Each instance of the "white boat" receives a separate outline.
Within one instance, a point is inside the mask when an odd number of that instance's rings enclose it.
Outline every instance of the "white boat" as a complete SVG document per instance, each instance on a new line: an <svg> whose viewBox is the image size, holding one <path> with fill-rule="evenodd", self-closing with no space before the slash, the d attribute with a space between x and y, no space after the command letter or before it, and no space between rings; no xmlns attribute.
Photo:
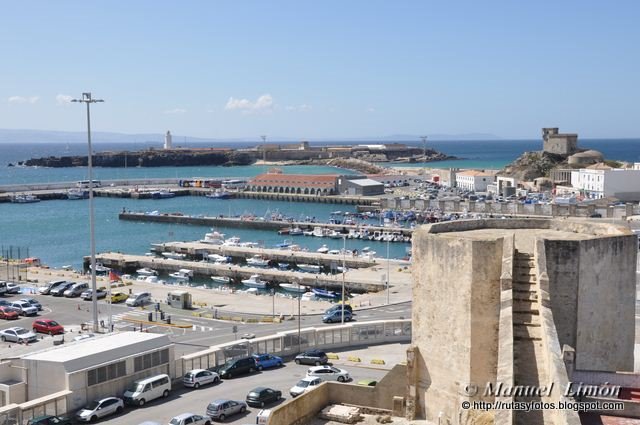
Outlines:
<svg viewBox="0 0 640 425"><path fill-rule="evenodd" d="M158 273L157 271L149 268L143 268L136 270L136 272L139 275L144 276L148 276L157 275Z"/></svg>
<svg viewBox="0 0 640 425"><path fill-rule="evenodd" d="M321 247L316 250L319 253L325 254L329 252L329 250L327 246L326 245L322 245Z"/></svg>
<svg viewBox="0 0 640 425"><path fill-rule="evenodd" d="M69 189L67 192L67 198L70 200L74 200L87 199L89 196L89 191L84 189L76 188L72 188L74 189Z"/></svg>
<svg viewBox="0 0 640 425"><path fill-rule="evenodd" d="M334 249L328 251L328 254L334 255L338 255L340 254L340 250Z"/></svg>
<svg viewBox="0 0 640 425"><path fill-rule="evenodd" d="M96 264L96 266L95 270L96 274L107 274L110 270L110 268L106 267L101 264ZM89 270L91 270L91 265L89 265Z"/></svg>
<svg viewBox="0 0 640 425"><path fill-rule="evenodd" d="M305 236L313 236L313 230L306 230L302 231L302 234Z"/></svg>
<svg viewBox="0 0 640 425"><path fill-rule="evenodd" d="M179 269L178 271L173 273L169 274L169 276L179 281L186 281L190 280L193 275L193 271L189 269Z"/></svg>
<svg viewBox="0 0 640 425"><path fill-rule="evenodd" d="M264 258L259 255L254 255L253 257L246 259L247 265L254 267L262 267L260 268L268 267L269 260Z"/></svg>
<svg viewBox="0 0 640 425"><path fill-rule="evenodd" d="M240 247L257 248L261 245L260 244L256 242L242 242L244 243L240 243Z"/></svg>
<svg viewBox="0 0 640 425"><path fill-rule="evenodd" d="M223 276L211 276L211 280L216 283L225 284L229 284L231 283L231 279L229 277Z"/></svg>
<svg viewBox="0 0 640 425"><path fill-rule="evenodd" d="M289 230L289 235L292 236L302 235L303 234L303 230L302 229L298 227L295 227Z"/></svg>
<svg viewBox="0 0 640 425"><path fill-rule="evenodd" d="M325 236L324 231L322 227L316 226L313 230L312 235L316 237L323 237Z"/></svg>
<svg viewBox="0 0 640 425"><path fill-rule="evenodd" d="M343 238L343 234L334 230L333 230L326 235L330 238L335 239L339 239Z"/></svg>
<svg viewBox="0 0 640 425"><path fill-rule="evenodd" d="M40 199L33 195L29 194L20 194L12 197L11 200L12 203L31 203L40 202Z"/></svg>
<svg viewBox="0 0 640 425"><path fill-rule="evenodd" d="M169 259L182 260L183 260L186 258L186 254L181 253L169 252L162 252L162 256Z"/></svg>
<svg viewBox="0 0 640 425"><path fill-rule="evenodd" d="M297 267L300 271L314 273L320 273L321 267L320 265L306 264L298 264Z"/></svg>
<svg viewBox="0 0 640 425"><path fill-rule="evenodd" d="M206 233L204 238L200 240L200 242L205 243L216 245L222 245L224 242L224 237L225 235L216 231L210 233Z"/></svg>
<svg viewBox="0 0 640 425"><path fill-rule="evenodd" d="M225 246L240 246L240 238L235 236L232 237L227 239L226 239L223 244Z"/></svg>
<svg viewBox="0 0 640 425"><path fill-rule="evenodd" d="M137 282L152 283L160 283L160 282L157 276L153 275L149 275L151 276L138 276L136 279Z"/></svg>
<svg viewBox="0 0 640 425"><path fill-rule="evenodd" d="M154 199L164 199L171 198L177 196L172 192L166 189L161 189L156 191L151 192L151 197Z"/></svg>
<svg viewBox="0 0 640 425"><path fill-rule="evenodd" d="M255 274L256 275L250 275L252 276L248 279L241 280L241 283L246 286L253 288L265 289L267 286L267 282L260 279L259 275Z"/></svg>
<svg viewBox="0 0 640 425"><path fill-rule="evenodd" d="M308 288L307 286L290 283L281 283L280 282L279 287L286 291L291 292L298 293L302 293L307 292Z"/></svg>
<svg viewBox="0 0 640 425"><path fill-rule="evenodd" d="M217 264L225 264L230 262L231 261L231 257L219 255L220 254L210 254L208 255L207 256L208 260L213 262Z"/></svg>

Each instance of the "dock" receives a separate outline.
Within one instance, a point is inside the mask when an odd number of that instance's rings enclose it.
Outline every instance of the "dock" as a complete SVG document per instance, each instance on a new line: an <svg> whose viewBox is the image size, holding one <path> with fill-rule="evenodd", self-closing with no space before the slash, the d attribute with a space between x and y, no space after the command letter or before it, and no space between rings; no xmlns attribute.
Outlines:
<svg viewBox="0 0 640 425"><path fill-rule="evenodd" d="M295 251L287 249L266 248L216 245L198 242L169 242L152 244L152 250L158 254L165 252L170 252L187 255L187 257L198 261L205 260L207 255L214 254L232 257L234 262L258 255L265 258L276 262L321 265L329 268L342 265L343 261L348 268L366 268L375 265L380 260L369 256L361 257L350 254L344 255L326 254L316 252L300 251Z"/></svg>
<svg viewBox="0 0 640 425"><path fill-rule="evenodd" d="M280 230L284 228L298 227L304 230L311 230L315 227L321 227L338 231L346 235L351 229L356 230L367 230L371 233L378 232L398 232L405 236L409 236L413 233L413 229L409 228L398 228L392 227L374 226L366 224L357 224L353 225L341 224L318 223L294 221L294 222L266 220L257 219L251 220L245 218L194 216L178 214L150 214L134 212L119 213L118 219L122 220L165 223L198 225L212 227L247 228L251 229L272 230Z"/></svg>
<svg viewBox="0 0 640 425"><path fill-rule="evenodd" d="M195 276L206 277L215 276L226 276L237 282L256 274L260 275L262 279L275 283L299 283L306 286L340 291L342 283L342 274L331 275L306 273L294 271L285 271L273 268L261 268L224 264L155 258L142 255L133 255L117 253L102 253L96 256L96 261L112 269L125 273L134 274L135 270L144 267L151 268L163 273L168 273L183 269L192 270ZM344 286L351 292L377 292L387 288L383 277L386 270L386 260L385 267L372 268L368 270L356 269L347 271L344 275ZM407 261L390 260L390 267L396 269L409 266ZM90 258L84 257L84 268L88 269Z"/></svg>

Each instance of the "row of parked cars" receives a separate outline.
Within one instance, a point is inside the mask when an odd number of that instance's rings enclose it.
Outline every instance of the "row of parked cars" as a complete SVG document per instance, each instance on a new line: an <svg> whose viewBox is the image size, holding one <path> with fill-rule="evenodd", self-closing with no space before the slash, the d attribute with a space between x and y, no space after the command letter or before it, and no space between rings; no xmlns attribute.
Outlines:
<svg viewBox="0 0 640 425"><path fill-rule="evenodd" d="M75 297L79 297L84 300L92 300L93 296L93 290L89 288L89 284L85 282L75 282L60 280L50 282L46 284L38 289L39 293L43 295L62 296L70 298ZM112 303L124 302L131 307L140 306L151 302L151 293L144 292L128 295L120 291L114 291L108 299ZM104 286L96 289L96 295L97 299L105 299L108 297L107 290Z"/></svg>
<svg viewBox="0 0 640 425"><path fill-rule="evenodd" d="M32 298L22 298L22 299L11 301L0 299L0 319L10 320L19 318L19 316L34 316L38 314L38 312L42 310L42 305L36 300Z"/></svg>

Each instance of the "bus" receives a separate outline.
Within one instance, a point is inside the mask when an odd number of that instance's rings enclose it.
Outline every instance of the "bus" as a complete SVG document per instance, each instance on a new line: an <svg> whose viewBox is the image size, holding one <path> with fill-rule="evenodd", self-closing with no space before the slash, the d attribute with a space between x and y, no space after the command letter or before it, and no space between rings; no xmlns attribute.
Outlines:
<svg viewBox="0 0 640 425"><path fill-rule="evenodd" d="M244 180L233 179L229 180L224 180L222 183L222 188L226 190L240 190L244 189L246 185L246 181Z"/></svg>
<svg viewBox="0 0 640 425"><path fill-rule="evenodd" d="M79 181L76 183L76 187L81 188L89 188L90 184L90 182L89 180L85 180L83 181ZM101 181L97 180L93 180L92 182L93 184L93 188L97 188L101 187Z"/></svg>

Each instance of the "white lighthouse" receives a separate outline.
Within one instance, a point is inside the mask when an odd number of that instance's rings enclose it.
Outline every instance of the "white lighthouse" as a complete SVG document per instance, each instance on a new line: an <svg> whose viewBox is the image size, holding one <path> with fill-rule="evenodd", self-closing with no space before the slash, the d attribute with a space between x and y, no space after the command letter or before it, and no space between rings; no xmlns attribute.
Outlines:
<svg viewBox="0 0 640 425"><path fill-rule="evenodd" d="M172 136L170 132L171 131L167 131L165 136L164 143L164 149L172 149Z"/></svg>

